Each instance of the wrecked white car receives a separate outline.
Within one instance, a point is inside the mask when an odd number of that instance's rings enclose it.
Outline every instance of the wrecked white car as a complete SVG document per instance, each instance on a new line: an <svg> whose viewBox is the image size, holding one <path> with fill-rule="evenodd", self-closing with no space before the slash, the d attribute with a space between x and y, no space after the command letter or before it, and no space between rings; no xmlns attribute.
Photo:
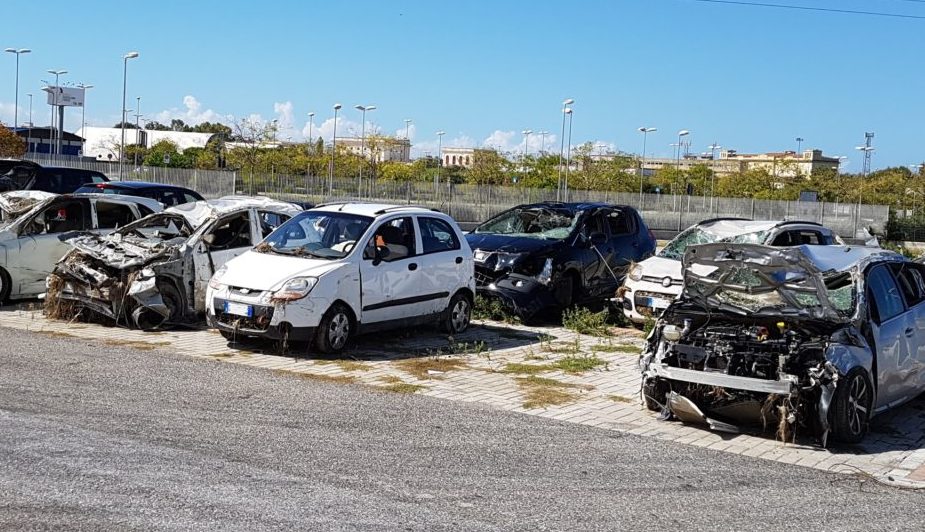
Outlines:
<svg viewBox="0 0 925 532"><path fill-rule="evenodd" d="M56 264L70 249L64 240L78 232L104 234L131 223L151 213L162 211L162 206L154 200L129 196L108 197L92 194L72 194L56 195L52 194L44 199L20 195L34 201L30 209L13 220L0 226L0 304L13 299L20 299L39 296L45 291L46 278ZM19 204L14 210L22 210L21 202L7 202L11 205Z"/></svg>
<svg viewBox="0 0 925 532"><path fill-rule="evenodd" d="M776 427L779 439L793 439L797 433L816 436L824 447L830 434L835 441L854 443L864 438L870 417L918 396L925 388L925 266L878 248L834 246L805 246L778 248L747 244L709 244L689 248L684 256L685 284L681 297L670 305L656 325L640 360L643 398L647 407L684 422L708 424L713 430L740 431L751 425Z"/></svg>
<svg viewBox="0 0 925 532"><path fill-rule="evenodd" d="M40 191L30 191L13 191L0 193L0 226L9 223L30 210L38 203L58 195L53 193Z"/></svg>
<svg viewBox="0 0 925 532"><path fill-rule="evenodd" d="M194 202L176 206L128 225L106 237L86 234L67 240L74 249L61 260L48 280L46 312L50 317L67 317L82 313L94 314L127 326L148 330L180 322L203 312L206 288L213 273L231 259L249 250L282 223L302 210L295 205L266 198L228 197L216 200Z"/></svg>

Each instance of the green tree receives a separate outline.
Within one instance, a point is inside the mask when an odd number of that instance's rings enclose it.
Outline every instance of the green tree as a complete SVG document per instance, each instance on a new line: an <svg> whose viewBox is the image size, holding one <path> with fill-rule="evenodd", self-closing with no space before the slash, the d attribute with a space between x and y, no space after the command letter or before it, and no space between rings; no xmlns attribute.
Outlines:
<svg viewBox="0 0 925 532"><path fill-rule="evenodd" d="M27 147L26 142L13 131L7 127L2 123L0 123L0 157L20 158L25 154Z"/></svg>

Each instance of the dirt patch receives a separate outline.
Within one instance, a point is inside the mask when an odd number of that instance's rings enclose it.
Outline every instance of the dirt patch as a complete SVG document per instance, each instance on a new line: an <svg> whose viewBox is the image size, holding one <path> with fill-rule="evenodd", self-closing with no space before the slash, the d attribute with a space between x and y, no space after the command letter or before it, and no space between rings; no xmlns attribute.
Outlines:
<svg viewBox="0 0 925 532"><path fill-rule="evenodd" d="M577 385L532 375L532 376L516 379L524 395L523 408L528 409L543 408L571 403L578 399L577 390L589 390L594 387Z"/></svg>
<svg viewBox="0 0 925 532"><path fill-rule="evenodd" d="M421 380L439 378L444 374L451 371L469 368L468 364L464 361L457 358L441 357L429 357L403 360L395 364L395 366Z"/></svg>
<svg viewBox="0 0 925 532"><path fill-rule="evenodd" d="M105 340L104 344L111 346L122 347L126 347L139 350L154 350L167 347L171 345L169 342L149 342L126 340Z"/></svg>
<svg viewBox="0 0 925 532"><path fill-rule="evenodd" d="M337 365L342 370L346 372L357 371L368 371L374 368L369 365L361 362L350 360L337 360L320 359L313 361L319 365Z"/></svg>
<svg viewBox="0 0 925 532"><path fill-rule="evenodd" d="M403 382L400 382L384 386L379 387L379 389L395 393L413 394L427 387Z"/></svg>
<svg viewBox="0 0 925 532"><path fill-rule="evenodd" d="M337 376L298 372L294 372L283 370L273 370L274 373L287 376L294 377L306 380L346 384L353 384L357 382L356 378L352 376Z"/></svg>

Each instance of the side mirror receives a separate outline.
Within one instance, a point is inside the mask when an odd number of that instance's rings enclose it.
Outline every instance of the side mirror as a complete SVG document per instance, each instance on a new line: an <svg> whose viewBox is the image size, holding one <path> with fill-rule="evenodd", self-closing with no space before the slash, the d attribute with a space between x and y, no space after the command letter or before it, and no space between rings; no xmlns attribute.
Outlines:
<svg viewBox="0 0 925 532"><path fill-rule="evenodd" d="M607 237L604 233L600 232L595 232L590 235L589 241L592 246L599 246L605 244L607 241Z"/></svg>

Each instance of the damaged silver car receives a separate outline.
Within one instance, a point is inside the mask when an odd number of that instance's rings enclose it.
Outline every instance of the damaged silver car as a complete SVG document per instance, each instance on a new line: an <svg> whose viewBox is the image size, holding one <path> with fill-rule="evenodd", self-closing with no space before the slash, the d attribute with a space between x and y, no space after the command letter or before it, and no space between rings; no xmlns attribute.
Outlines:
<svg viewBox="0 0 925 532"><path fill-rule="evenodd" d="M26 190L28 191L13 191L0 193L0 225L9 223L30 210L36 205L41 202L57 195L49 192Z"/></svg>
<svg viewBox="0 0 925 532"><path fill-rule="evenodd" d="M654 328L640 360L643 399L647 407L684 422L706 424L715 430L737 432L753 427L776 427L779 439L792 441L798 434L815 436L824 447L830 439L851 444L863 439L872 416L910 400L925 390L925 266L879 248L832 246L806 246L775 248L749 244L708 244L689 248L684 257L685 284L681 297L670 305Z"/></svg>
<svg viewBox="0 0 925 532"><path fill-rule="evenodd" d="M58 262L47 283L46 314L54 318L71 317L78 314L96 315L123 325L148 330L181 322L203 313L206 289L213 273L231 259L251 249L279 225L302 210L295 205L266 198L228 197L220 199L183 204L144 218L107 236L83 234L67 241L74 249Z"/></svg>

